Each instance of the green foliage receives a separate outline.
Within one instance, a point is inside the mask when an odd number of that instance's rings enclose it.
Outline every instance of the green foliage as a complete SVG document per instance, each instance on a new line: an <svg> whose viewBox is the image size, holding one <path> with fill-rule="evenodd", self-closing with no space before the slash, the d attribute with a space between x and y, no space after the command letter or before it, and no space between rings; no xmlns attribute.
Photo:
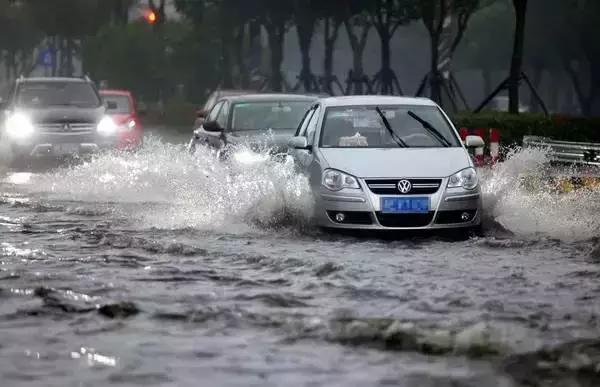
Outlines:
<svg viewBox="0 0 600 387"><path fill-rule="evenodd" d="M142 99L153 100L172 95L178 84L186 85L187 98L199 100L204 97L205 89L214 87L212 76L217 70L214 56L205 54L211 52L211 40L202 39L201 32L184 23L166 23L158 32L142 21L121 26L109 26L101 29L97 35L86 40L83 52L84 69L97 80L107 80L110 87L126 88L132 90Z"/></svg>
<svg viewBox="0 0 600 387"><path fill-rule="evenodd" d="M541 114L530 113L515 115L505 113L488 112L479 114L465 113L457 114L451 118L458 128L482 128L486 129L493 128L500 130L501 136L501 141L504 145L517 144L521 143L523 135L535 135L549 137L558 140L592 142L600 142L600 118L581 118L558 116L548 118Z"/></svg>

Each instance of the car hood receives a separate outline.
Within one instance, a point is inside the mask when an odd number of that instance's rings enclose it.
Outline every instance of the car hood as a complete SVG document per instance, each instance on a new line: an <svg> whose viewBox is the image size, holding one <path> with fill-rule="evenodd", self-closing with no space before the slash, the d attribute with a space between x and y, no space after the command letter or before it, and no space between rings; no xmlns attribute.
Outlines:
<svg viewBox="0 0 600 387"><path fill-rule="evenodd" d="M472 165L472 161L464 148L459 147L451 148L412 148L374 149L347 149L337 148L333 149L321 148L320 150L330 168L334 168L361 178L379 178L418 177L427 178L446 177Z"/></svg>
<svg viewBox="0 0 600 387"><path fill-rule="evenodd" d="M35 123L77 122L84 123L94 123L99 122L103 115L105 110L103 106L95 108L56 107L41 109L19 109L19 111L27 115Z"/></svg>
<svg viewBox="0 0 600 387"><path fill-rule="evenodd" d="M274 151L279 152L286 152L289 140L294 136L295 129L284 130L279 129L277 130L253 130L233 132L226 133L227 141L232 144L248 145L254 148L258 148L262 149L266 148L270 148Z"/></svg>

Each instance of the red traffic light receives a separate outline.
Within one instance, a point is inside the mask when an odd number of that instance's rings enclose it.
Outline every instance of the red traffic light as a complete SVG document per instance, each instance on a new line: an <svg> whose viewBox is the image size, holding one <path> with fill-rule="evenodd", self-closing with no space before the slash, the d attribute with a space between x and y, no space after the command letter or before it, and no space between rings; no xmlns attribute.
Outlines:
<svg viewBox="0 0 600 387"><path fill-rule="evenodd" d="M156 13L152 10L149 10L145 12L144 17L149 24L154 24L156 23L158 18Z"/></svg>

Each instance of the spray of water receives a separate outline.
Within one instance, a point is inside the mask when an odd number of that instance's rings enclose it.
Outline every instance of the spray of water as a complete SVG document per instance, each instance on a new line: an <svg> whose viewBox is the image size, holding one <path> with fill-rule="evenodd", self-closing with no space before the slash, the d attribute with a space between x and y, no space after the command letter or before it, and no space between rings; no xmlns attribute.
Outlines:
<svg viewBox="0 0 600 387"><path fill-rule="evenodd" d="M201 149L193 157L180 145L165 144L155 137L149 137L142 149L136 153L108 153L99 155L89 162L38 176L32 183L36 190L46 192L52 199L89 202L107 202L123 204L139 204L135 206L124 206L125 210L135 208L135 213L128 214L148 227L165 228L196 228L217 229L225 227L229 231L236 227L244 228L249 225L274 226L292 219L303 222L311 215L312 199L306 178L295 173L294 166L290 161L279 162L271 161L247 149L238 149L236 158L230 163L220 162L214 153L207 149Z"/></svg>
<svg viewBox="0 0 600 387"><path fill-rule="evenodd" d="M220 162L214 153L203 148L194 156L189 155L181 145L166 144L151 136L138 153L110 153L99 155L87 163L39 175L29 184L37 193L41 191L55 199L96 203L108 203L125 211L125 215L147 227L164 228L178 228L221 229L229 232L254 226L264 227L286 225L291 221L305 225L312 213L313 201L307 178L296 173L292 160L281 162L269 161L265 154L254 153L246 148L240 148L229 163ZM487 221L497 222L520 238L552 238L564 240L587 240L600 236L600 188L579 190L568 193L557 193L548 182L547 152L541 149L513 149L509 153L506 161L489 170L482 171L482 188L484 196L484 213Z"/></svg>
<svg viewBox="0 0 600 387"><path fill-rule="evenodd" d="M546 237L569 241L586 240L598 237L600 233L600 188L586 188L564 193L558 191L552 177L557 175L568 176L575 174L575 170L559 170L549 167L547 149L515 148L509 151L506 161L497 165L492 169L482 173L485 212L488 218L500 223L504 227L522 238L535 238Z"/></svg>

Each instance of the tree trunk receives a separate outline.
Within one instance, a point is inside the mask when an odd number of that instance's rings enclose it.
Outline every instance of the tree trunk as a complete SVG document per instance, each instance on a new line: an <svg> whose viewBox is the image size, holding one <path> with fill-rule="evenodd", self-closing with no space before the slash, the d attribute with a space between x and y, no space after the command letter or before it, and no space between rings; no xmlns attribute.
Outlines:
<svg viewBox="0 0 600 387"><path fill-rule="evenodd" d="M540 64L533 66L533 74L532 83L535 90L539 93L540 86L542 81L543 72L543 68ZM532 112L539 112L540 108L539 104L533 92L530 92L529 106L530 106Z"/></svg>
<svg viewBox="0 0 600 387"><path fill-rule="evenodd" d="M73 76L74 71L73 56L73 41L70 37L66 39L66 75L69 77Z"/></svg>
<svg viewBox="0 0 600 387"><path fill-rule="evenodd" d="M324 75L325 81L324 83L325 91L333 96L332 82L333 74L333 58L335 46L335 43L337 39L340 24L334 21L332 26L332 21L330 17L326 17L324 21L325 52L324 57Z"/></svg>
<svg viewBox="0 0 600 387"><path fill-rule="evenodd" d="M220 22L221 48L221 80L223 88L233 88L232 63L231 51L232 43L232 27L228 21L229 19L224 9L221 9Z"/></svg>
<svg viewBox="0 0 600 387"><path fill-rule="evenodd" d="M380 36L381 44L381 54L382 68L381 72L382 80L381 78L382 86L382 94L386 95L393 93L393 80L391 66L391 51L390 47L391 41L391 36L387 33Z"/></svg>
<svg viewBox="0 0 600 387"><path fill-rule="evenodd" d="M284 25L274 24L276 25L267 25L266 29L267 29L270 52L271 74L270 83L272 91L279 92L283 91L283 82L281 68L283 60L283 49L285 29Z"/></svg>
<svg viewBox="0 0 600 387"><path fill-rule="evenodd" d="M514 43L511 64L509 82L509 112L513 114L519 114L519 82L521 77L523 57L524 45L527 3L527 0L513 0L516 18L516 23L514 37Z"/></svg>
<svg viewBox="0 0 600 387"><path fill-rule="evenodd" d="M357 37L349 21L345 21L345 26L352 49L353 55L353 66L352 71L353 79L350 80L354 86L350 91L352 93L353 88L353 93L359 95L364 94L364 90L362 82L353 82L354 80L358 80L364 76L363 55L370 26L363 26L361 37Z"/></svg>
<svg viewBox="0 0 600 387"><path fill-rule="evenodd" d="M490 70L484 68L481 70L482 74L483 81L484 87L484 98L488 96L492 93L492 86L493 88L492 81L492 74Z"/></svg>
<svg viewBox="0 0 600 387"><path fill-rule="evenodd" d="M439 54L438 47L440 38L439 34L434 33L430 35L431 52L430 65L430 98L437 103L441 105L441 83L440 74L438 70Z"/></svg>
<svg viewBox="0 0 600 387"><path fill-rule="evenodd" d="M312 82L312 76L310 52L313 34L314 31L312 27L308 29L308 26L303 27L297 26L297 31L299 43L301 54L301 59L302 65L301 74L300 78L303 84L304 89L307 93L313 91Z"/></svg>
<svg viewBox="0 0 600 387"><path fill-rule="evenodd" d="M245 25L243 25L238 28L238 32L235 38L235 57L239 75L239 80L242 88L246 90L249 86L249 78L248 69L245 62L244 51L244 39L246 35Z"/></svg>

